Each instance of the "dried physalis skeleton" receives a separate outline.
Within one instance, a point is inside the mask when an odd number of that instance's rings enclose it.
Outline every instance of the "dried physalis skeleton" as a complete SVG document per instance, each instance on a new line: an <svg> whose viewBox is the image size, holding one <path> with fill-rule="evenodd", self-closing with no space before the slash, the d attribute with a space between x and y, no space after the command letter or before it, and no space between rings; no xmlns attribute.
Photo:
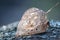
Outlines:
<svg viewBox="0 0 60 40"><path fill-rule="evenodd" d="M16 35L17 36L30 35L34 34L41 33L45 32L48 27L48 20L46 14L50 12L52 9L53 8L59 4L57 3L54 7L50 8L47 12L44 12L44 11L34 7L27 10L22 17L18 25Z"/></svg>

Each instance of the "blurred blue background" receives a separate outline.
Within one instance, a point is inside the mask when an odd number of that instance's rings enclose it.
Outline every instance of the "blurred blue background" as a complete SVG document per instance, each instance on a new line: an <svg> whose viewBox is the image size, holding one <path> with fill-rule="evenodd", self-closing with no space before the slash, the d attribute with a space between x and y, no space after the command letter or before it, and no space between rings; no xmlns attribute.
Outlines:
<svg viewBox="0 0 60 40"><path fill-rule="evenodd" d="M25 11L29 8L34 7L36 7L45 11L46 11L53 6L58 2L60 2L60 0L0 0L0 26L9 24L10 23L15 22L20 20L24 12ZM52 10L48 15L48 19L50 20L54 19L55 20L59 20L60 22L60 4Z"/></svg>

